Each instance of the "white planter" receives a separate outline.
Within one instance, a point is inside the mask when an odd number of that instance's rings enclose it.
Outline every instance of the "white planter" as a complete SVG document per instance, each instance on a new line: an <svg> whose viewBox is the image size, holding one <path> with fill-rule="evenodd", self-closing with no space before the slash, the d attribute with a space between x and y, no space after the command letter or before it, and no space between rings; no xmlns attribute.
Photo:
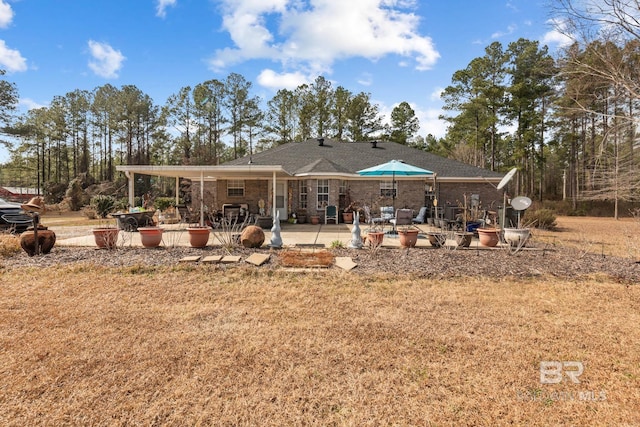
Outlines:
<svg viewBox="0 0 640 427"><path fill-rule="evenodd" d="M504 228L504 239L510 246L515 247L524 247L530 236L530 229L526 228Z"/></svg>

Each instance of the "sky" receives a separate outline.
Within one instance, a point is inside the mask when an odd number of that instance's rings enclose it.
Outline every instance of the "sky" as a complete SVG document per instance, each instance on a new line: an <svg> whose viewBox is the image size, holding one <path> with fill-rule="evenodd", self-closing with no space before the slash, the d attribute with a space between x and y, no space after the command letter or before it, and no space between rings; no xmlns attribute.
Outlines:
<svg viewBox="0 0 640 427"><path fill-rule="evenodd" d="M354 93L368 92L387 120L393 108L404 100L410 104L420 121L420 135L444 136L447 125L437 118L442 113L441 90L450 84L453 73L466 67L472 59L483 56L485 47L497 40L505 46L520 38L539 41L553 52L568 41L550 26L551 16L545 0L90 0L0 0L0 68L6 70L5 80L16 84L20 99L19 112L48 105L52 99L78 89L90 91L102 85L134 85L160 105L183 87L196 85L210 79L225 79L231 72L240 74L253 84L253 93L268 101L280 88L292 89L321 75L333 83L333 87L342 86ZM8 160L7 151L0 148L0 162Z"/></svg>

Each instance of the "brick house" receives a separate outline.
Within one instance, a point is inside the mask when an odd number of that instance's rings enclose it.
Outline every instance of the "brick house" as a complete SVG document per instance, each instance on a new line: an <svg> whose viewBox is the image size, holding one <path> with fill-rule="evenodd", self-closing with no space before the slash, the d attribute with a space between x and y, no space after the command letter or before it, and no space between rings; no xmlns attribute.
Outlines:
<svg viewBox="0 0 640 427"><path fill-rule="evenodd" d="M391 206L393 202L396 208L410 208L416 211L423 206L429 207L429 212L435 212L434 199L445 216L452 216L451 210L462 205L465 197L479 201L482 207L488 208L502 203L502 193L494 188L504 175L399 144L388 142L366 143L353 143L327 139L311 139L304 142L284 144L265 151L231 161L219 166L118 166L117 169L128 174L131 190L134 173L176 177L176 188L178 178L192 179L192 199L194 207L204 206L209 210L219 210L231 206L246 206L250 214L258 214L260 201L264 202L267 211L271 212L274 203L282 221L298 209L306 209L308 215L323 215L325 205L334 205L343 210L352 200L368 206L373 214L382 206ZM399 160L433 172L433 176L411 177L396 176L394 183L390 177L367 177L358 175L357 171L393 160ZM397 195L393 201L393 191Z"/></svg>

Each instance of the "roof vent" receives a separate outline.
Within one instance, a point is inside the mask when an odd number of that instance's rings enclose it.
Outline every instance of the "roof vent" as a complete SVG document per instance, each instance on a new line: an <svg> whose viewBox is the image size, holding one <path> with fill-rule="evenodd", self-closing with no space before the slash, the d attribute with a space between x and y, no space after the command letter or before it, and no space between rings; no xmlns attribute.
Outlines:
<svg viewBox="0 0 640 427"><path fill-rule="evenodd" d="M378 141L374 140L375 141L371 141L372 148L377 148L377 145Z"/></svg>
<svg viewBox="0 0 640 427"><path fill-rule="evenodd" d="M323 146L324 144L324 138L317 138L318 144L319 146Z"/></svg>

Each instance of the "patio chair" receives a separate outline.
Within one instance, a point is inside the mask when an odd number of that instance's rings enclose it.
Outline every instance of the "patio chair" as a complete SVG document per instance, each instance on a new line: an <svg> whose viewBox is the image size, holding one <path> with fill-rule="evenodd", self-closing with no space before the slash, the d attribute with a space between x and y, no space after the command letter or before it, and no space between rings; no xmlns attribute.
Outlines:
<svg viewBox="0 0 640 427"><path fill-rule="evenodd" d="M414 218L413 218L412 222L417 224L421 224L425 223L425 218L427 211L428 207L424 206L420 208L420 209L417 216Z"/></svg>
<svg viewBox="0 0 640 427"><path fill-rule="evenodd" d="M389 223L394 217L394 208L391 206L384 206L380 207L380 217L377 217L372 219L373 223Z"/></svg>
<svg viewBox="0 0 640 427"><path fill-rule="evenodd" d="M330 205L325 207L325 223L326 225L329 220L331 220L335 221L335 224L338 224L338 211L337 206L333 205Z"/></svg>
<svg viewBox="0 0 640 427"><path fill-rule="evenodd" d="M410 209L398 209L395 213L395 217L389 221L395 226L402 225L412 225L413 219L413 211Z"/></svg>

